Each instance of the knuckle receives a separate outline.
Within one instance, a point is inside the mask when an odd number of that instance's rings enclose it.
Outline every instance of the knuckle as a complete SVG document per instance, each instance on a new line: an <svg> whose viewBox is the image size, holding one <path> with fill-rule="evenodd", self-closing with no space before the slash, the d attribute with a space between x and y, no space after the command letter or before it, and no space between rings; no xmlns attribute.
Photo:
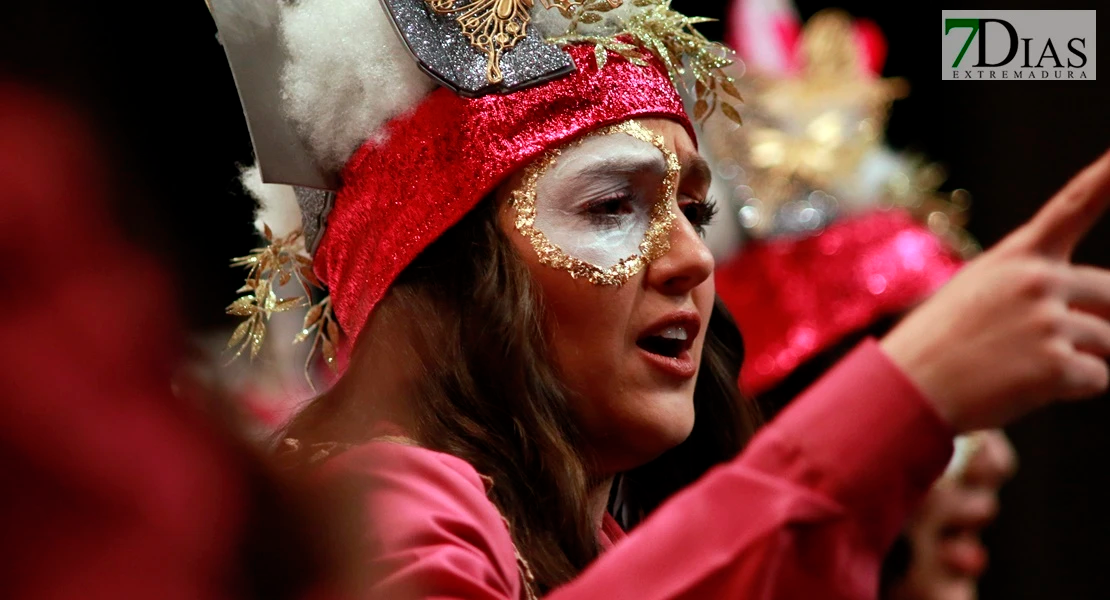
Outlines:
<svg viewBox="0 0 1110 600"><path fill-rule="evenodd" d="M1095 364L1091 363L1075 364L1069 371L1065 384L1070 388L1071 396L1078 398L1083 398L1093 396L1105 391L1110 380L1110 372L1105 363Z"/></svg>
<svg viewBox="0 0 1110 600"><path fill-rule="evenodd" d="M1020 294L1028 298L1040 298L1050 295L1061 285L1063 277L1060 270L1046 261L1025 261L1013 275L1015 283Z"/></svg>
<svg viewBox="0 0 1110 600"><path fill-rule="evenodd" d="M1089 331L1088 335L1093 341L1102 345L1108 340L1110 340L1110 325L1105 318L1093 315L1086 315L1087 322L1085 324L1085 328Z"/></svg>
<svg viewBox="0 0 1110 600"><path fill-rule="evenodd" d="M1082 291L1084 296L1091 304L1100 305L1110 305L1110 272L1099 268L1083 266L1075 267L1070 268L1072 285Z"/></svg>
<svg viewBox="0 0 1110 600"><path fill-rule="evenodd" d="M1109 386L1110 388L1110 368L1104 363L1102 363L1096 374L1092 377L1093 388L1091 391L1090 395L1095 395L1106 391Z"/></svg>
<svg viewBox="0 0 1110 600"><path fill-rule="evenodd" d="M1050 344L1065 338L1068 328L1066 317L1066 311L1052 301L1040 301L1031 312L1030 320L1034 331L1039 338L1047 340Z"/></svg>
<svg viewBox="0 0 1110 600"><path fill-rule="evenodd" d="M1042 376L1049 380L1056 381L1063 381L1068 378L1070 367L1071 350L1070 345L1063 341L1056 339L1045 344L1043 351L1044 357L1040 364L1043 371Z"/></svg>

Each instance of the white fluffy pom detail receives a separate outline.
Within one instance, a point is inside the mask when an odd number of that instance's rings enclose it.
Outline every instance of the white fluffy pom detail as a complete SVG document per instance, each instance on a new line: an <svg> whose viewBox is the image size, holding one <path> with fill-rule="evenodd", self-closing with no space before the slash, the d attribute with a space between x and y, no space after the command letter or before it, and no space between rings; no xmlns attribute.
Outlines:
<svg viewBox="0 0 1110 600"><path fill-rule="evenodd" d="M400 39L378 0L302 0L281 8L281 24L289 59L282 76L284 107L288 117L295 123L317 161L327 169L338 171L361 144L375 136L385 122L416 106L437 85L419 67Z"/></svg>
<svg viewBox="0 0 1110 600"><path fill-rule="evenodd" d="M241 180L245 188L258 202L254 223L256 228L261 233L267 225L275 237L284 237L293 231L302 228L301 214L294 189L289 185L263 183L259 168L255 165L243 170Z"/></svg>

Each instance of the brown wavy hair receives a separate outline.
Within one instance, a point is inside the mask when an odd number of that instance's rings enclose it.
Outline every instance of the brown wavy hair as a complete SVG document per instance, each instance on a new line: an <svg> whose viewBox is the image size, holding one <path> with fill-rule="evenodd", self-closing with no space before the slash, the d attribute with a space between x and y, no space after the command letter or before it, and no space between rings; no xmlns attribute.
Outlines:
<svg viewBox="0 0 1110 600"><path fill-rule="evenodd" d="M367 441L376 423L384 418L398 423L422 446L457 456L494 481L490 497L511 525L515 545L530 564L541 594L573 578L598 555L597 534L589 517L590 460L568 406L569 393L551 359L543 325L543 299L524 262L498 223L497 202L489 197L423 252L401 275L375 310L356 345L348 371L337 386L304 409L281 434L308 444L328 442L355 444ZM694 396L696 421L690 438L652 462L621 476L623 526L632 527L672 494L698 478L705 470L739 453L760 420L754 405L740 399L736 385L743 348L734 322L718 301L713 309Z"/></svg>

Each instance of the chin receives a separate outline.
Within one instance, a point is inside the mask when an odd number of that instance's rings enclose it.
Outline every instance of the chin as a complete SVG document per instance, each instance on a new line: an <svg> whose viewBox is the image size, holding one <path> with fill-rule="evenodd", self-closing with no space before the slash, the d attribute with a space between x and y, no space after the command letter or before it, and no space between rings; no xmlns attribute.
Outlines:
<svg viewBox="0 0 1110 600"><path fill-rule="evenodd" d="M690 435L693 429L694 423L694 417L692 409L689 414L684 414L676 417L668 422L659 424L658 431L656 436L657 446L661 449L659 453L669 450L683 443Z"/></svg>
<svg viewBox="0 0 1110 600"><path fill-rule="evenodd" d="M625 470L639 466L651 461L667 451L681 444L689 437L694 425L694 415L692 399L688 398L679 405L672 404L674 410L659 410L647 415L643 415L643 419L627 428L624 436L627 458L626 463L620 470ZM664 402L655 406L665 406L668 402Z"/></svg>

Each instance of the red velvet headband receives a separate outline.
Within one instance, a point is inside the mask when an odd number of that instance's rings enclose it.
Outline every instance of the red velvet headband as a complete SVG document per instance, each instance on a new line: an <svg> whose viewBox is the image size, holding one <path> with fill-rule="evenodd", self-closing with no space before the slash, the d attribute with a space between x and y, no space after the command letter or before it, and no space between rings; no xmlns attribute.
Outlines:
<svg viewBox="0 0 1110 600"><path fill-rule="evenodd" d="M314 259L316 274L329 288L335 315L344 331L342 346L348 351L371 313L398 275L433 241L449 229L509 175L549 149L560 146L578 135L605 125L637 117L662 117L677 120L695 137L681 99L662 65L652 57L652 67L639 67L613 54L601 70L596 68L593 45L567 46L578 71L561 79L508 94L465 99L444 88L435 89L413 112L389 122L382 136L367 142L351 157L343 173L343 182Z"/></svg>
<svg viewBox="0 0 1110 600"><path fill-rule="evenodd" d="M745 359L740 378L741 388L756 396L778 384L798 366L836 343L845 336L868 326L881 317L908 310L938 289L962 266L962 260L937 237L902 210L890 210L838 221L816 236L752 242L737 257L717 268L715 280L718 292L739 324L745 343Z"/></svg>

